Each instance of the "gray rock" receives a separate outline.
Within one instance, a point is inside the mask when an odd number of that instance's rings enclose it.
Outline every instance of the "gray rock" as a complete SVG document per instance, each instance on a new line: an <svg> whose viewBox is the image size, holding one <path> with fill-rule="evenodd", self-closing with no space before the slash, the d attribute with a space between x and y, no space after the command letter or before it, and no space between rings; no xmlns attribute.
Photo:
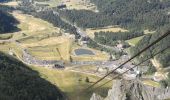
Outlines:
<svg viewBox="0 0 170 100"><path fill-rule="evenodd" d="M102 100L105 99L101 97L101 96L94 93L93 94L90 100Z"/></svg>
<svg viewBox="0 0 170 100"><path fill-rule="evenodd" d="M160 100L169 99L170 97L170 88L157 88L149 86L147 86L143 84L138 80L128 81L122 80L118 80L116 81L115 81L111 90L109 90L108 95L107 97L102 99L101 97L95 94L93 94L92 98L89 100Z"/></svg>

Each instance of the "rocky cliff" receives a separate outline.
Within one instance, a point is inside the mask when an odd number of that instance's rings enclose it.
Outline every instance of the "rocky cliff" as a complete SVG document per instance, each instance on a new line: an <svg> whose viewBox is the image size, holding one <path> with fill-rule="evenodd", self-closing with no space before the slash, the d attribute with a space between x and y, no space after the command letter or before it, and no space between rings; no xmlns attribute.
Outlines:
<svg viewBox="0 0 170 100"><path fill-rule="evenodd" d="M115 81L111 90L109 90L108 95L106 98L102 98L102 97L94 93L91 98L90 100L160 100L169 99L170 97L170 88L165 88L167 89L162 88L158 88L147 86L143 84L139 81L131 81L117 80L116 83Z"/></svg>

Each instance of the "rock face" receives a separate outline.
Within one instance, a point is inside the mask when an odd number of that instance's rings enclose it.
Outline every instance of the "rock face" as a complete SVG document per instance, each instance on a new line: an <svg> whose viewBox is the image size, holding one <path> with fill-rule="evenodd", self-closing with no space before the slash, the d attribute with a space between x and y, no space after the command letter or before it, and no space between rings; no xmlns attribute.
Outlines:
<svg viewBox="0 0 170 100"><path fill-rule="evenodd" d="M164 88L157 88L144 85L138 81L129 81L119 80L115 82L114 82L113 86L111 90L109 90L108 95L106 98L103 98L96 94L93 94L93 95L90 100L162 100L170 98L170 88L162 89Z"/></svg>
<svg viewBox="0 0 170 100"><path fill-rule="evenodd" d="M103 100L105 99L101 97L101 96L94 93L92 96L93 97L89 100Z"/></svg>

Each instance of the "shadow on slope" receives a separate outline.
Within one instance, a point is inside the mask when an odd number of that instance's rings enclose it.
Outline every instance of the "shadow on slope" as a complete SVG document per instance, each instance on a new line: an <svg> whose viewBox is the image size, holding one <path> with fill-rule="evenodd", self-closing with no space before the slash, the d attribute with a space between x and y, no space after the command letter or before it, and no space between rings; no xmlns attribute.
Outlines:
<svg viewBox="0 0 170 100"><path fill-rule="evenodd" d="M47 81L41 78L40 77L38 72L32 70L25 65L23 63L12 57L4 54L0 52L0 100L65 100L65 98L59 89Z"/></svg>
<svg viewBox="0 0 170 100"><path fill-rule="evenodd" d="M17 32L21 30L16 26L20 23L14 16L13 17L10 13L14 10L14 8L3 5L0 5L0 34L12 32Z"/></svg>

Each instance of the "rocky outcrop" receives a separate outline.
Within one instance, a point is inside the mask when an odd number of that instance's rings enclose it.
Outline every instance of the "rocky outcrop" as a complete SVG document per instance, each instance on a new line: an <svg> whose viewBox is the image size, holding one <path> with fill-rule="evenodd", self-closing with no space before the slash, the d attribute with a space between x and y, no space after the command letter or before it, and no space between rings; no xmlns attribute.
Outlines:
<svg viewBox="0 0 170 100"><path fill-rule="evenodd" d="M170 88L165 88L167 89L162 88L158 88L147 86L143 84L139 81L131 81L117 80L116 83L115 81L111 90L109 90L108 95L106 98L102 98L96 94L93 94L93 95L90 100L162 100L170 98Z"/></svg>
<svg viewBox="0 0 170 100"><path fill-rule="evenodd" d="M101 97L101 96L94 93L92 96L93 97L89 100L102 100L105 99Z"/></svg>

